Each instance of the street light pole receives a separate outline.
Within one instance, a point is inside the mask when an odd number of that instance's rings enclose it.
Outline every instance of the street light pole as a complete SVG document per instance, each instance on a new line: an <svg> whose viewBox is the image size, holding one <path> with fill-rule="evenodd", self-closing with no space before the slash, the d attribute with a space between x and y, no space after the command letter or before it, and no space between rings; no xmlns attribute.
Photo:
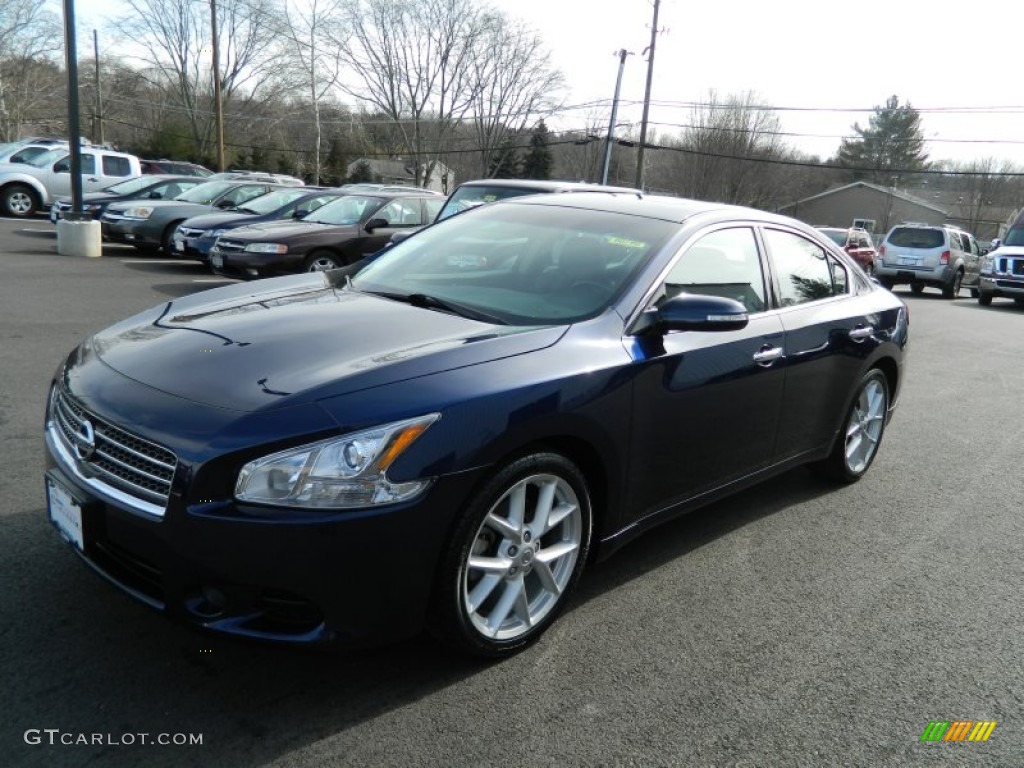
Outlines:
<svg viewBox="0 0 1024 768"><path fill-rule="evenodd" d="M632 53L623 49L621 49L615 53L619 58L619 65L614 94L611 116L606 141L605 155L603 164L601 182L604 186L607 184L609 170L617 116L617 112L622 78L626 56Z"/></svg>
<svg viewBox="0 0 1024 768"><path fill-rule="evenodd" d="M643 190L643 166L652 83L656 40L658 32L658 20L660 0L654 0L653 22L651 29L651 40L650 45L646 52L649 54L643 110L642 115L640 139L637 156L637 165L635 181L635 188Z"/></svg>
<svg viewBox="0 0 1024 768"><path fill-rule="evenodd" d="M218 31L216 9L216 0L210 0L211 17L212 45L212 60L215 106L216 137L217 149L217 169L221 172L226 170L224 143L224 133L219 56Z"/></svg>

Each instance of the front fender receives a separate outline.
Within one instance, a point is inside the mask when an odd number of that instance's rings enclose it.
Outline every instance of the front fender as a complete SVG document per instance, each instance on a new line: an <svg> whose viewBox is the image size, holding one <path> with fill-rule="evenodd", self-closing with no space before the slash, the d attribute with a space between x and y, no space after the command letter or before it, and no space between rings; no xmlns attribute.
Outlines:
<svg viewBox="0 0 1024 768"><path fill-rule="evenodd" d="M47 204L50 202L47 190L43 184L36 178L30 174L17 172L4 172L0 174L0 193L12 184L20 184L32 188L41 204Z"/></svg>

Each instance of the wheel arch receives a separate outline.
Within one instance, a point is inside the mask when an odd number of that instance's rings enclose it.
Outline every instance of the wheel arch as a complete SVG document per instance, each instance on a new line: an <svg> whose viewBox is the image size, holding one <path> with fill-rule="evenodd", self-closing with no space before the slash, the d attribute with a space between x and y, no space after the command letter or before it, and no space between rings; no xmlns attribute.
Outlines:
<svg viewBox="0 0 1024 768"><path fill-rule="evenodd" d="M29 188L34 195L37 209L40 209L48 203L48 195L46 189L35 177L19 174L0 179L0 196L4 195L11 186L24 186Z"/></svg>

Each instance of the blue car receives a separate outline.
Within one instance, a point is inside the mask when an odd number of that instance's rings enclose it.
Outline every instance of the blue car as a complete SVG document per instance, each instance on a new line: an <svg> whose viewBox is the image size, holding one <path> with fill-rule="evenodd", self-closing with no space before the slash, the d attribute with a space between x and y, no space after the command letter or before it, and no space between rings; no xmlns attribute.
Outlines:
<svg viewBox="0 0 1024 768"><path fill-rule="evenodd" d="M206 213L185 220L179 224L173 235L173 255L184 258L197 259L208 263L210 250L220 235L236 228L258 223L301 218L330 201L347 193L341 190L304 187L286 187L270 191L228 212Z"/></svg>
<svg viewBox="0 0 1024 768"><path fill-rule="evenodd" d="M909 318L904 302L874 282L826 236L795 220L751 209L641 194L587 192L514 198L447 219L390 248L353 277L335 269L232 285L165 302L89 337L58 367L49 393L45 428L48 517L77 556L125 592L168 615L210 631L283 643L364 645L413 636L425 628L446 645L483 657L505 657L536 641L566 606L587 563L607 557L639 534L690 510L802 464L846 485L860 479L875 461L901 389Z"/></svg>

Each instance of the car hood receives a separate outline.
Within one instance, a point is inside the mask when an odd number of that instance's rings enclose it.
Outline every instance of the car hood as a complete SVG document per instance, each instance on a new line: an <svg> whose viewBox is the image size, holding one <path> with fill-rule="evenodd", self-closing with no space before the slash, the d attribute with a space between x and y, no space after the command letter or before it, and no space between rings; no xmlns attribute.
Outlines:
<svg viewBox="0 0 1024 768"><path fill-rule="evenodd" d="M247 240L274 240L295 237L313 233L328 233L342 236L349 235L354 236L358 231L357 226L345 225L332 225L312 223L290 220L292 221L272 221L255 223L251 225L235 228L230 235L230 239Z"/></svg>
<svg viewBox="0 0 1024 768"><path fill-rule="evenodd" d="M566 331L565 327L516 327L493 325L345 289L341 274L321 273L272 279L216 289L169 302L125 320L91 337L78 359L84 361L94 356L118 373L160 391L213 407L250 411L286 407L534 351L552 344Z"/></svg>
<svg viewBox="0 0 1024 768"><path fill-rule="evenodd" d="M211 206L205 203L197 203L168 199L144 199L140 200L123 201L109 207L111 211L118 211L133 207L144 205L155 210L176 208L183 209L196 209L197 212L203 210L208 210Z"/></svg>

